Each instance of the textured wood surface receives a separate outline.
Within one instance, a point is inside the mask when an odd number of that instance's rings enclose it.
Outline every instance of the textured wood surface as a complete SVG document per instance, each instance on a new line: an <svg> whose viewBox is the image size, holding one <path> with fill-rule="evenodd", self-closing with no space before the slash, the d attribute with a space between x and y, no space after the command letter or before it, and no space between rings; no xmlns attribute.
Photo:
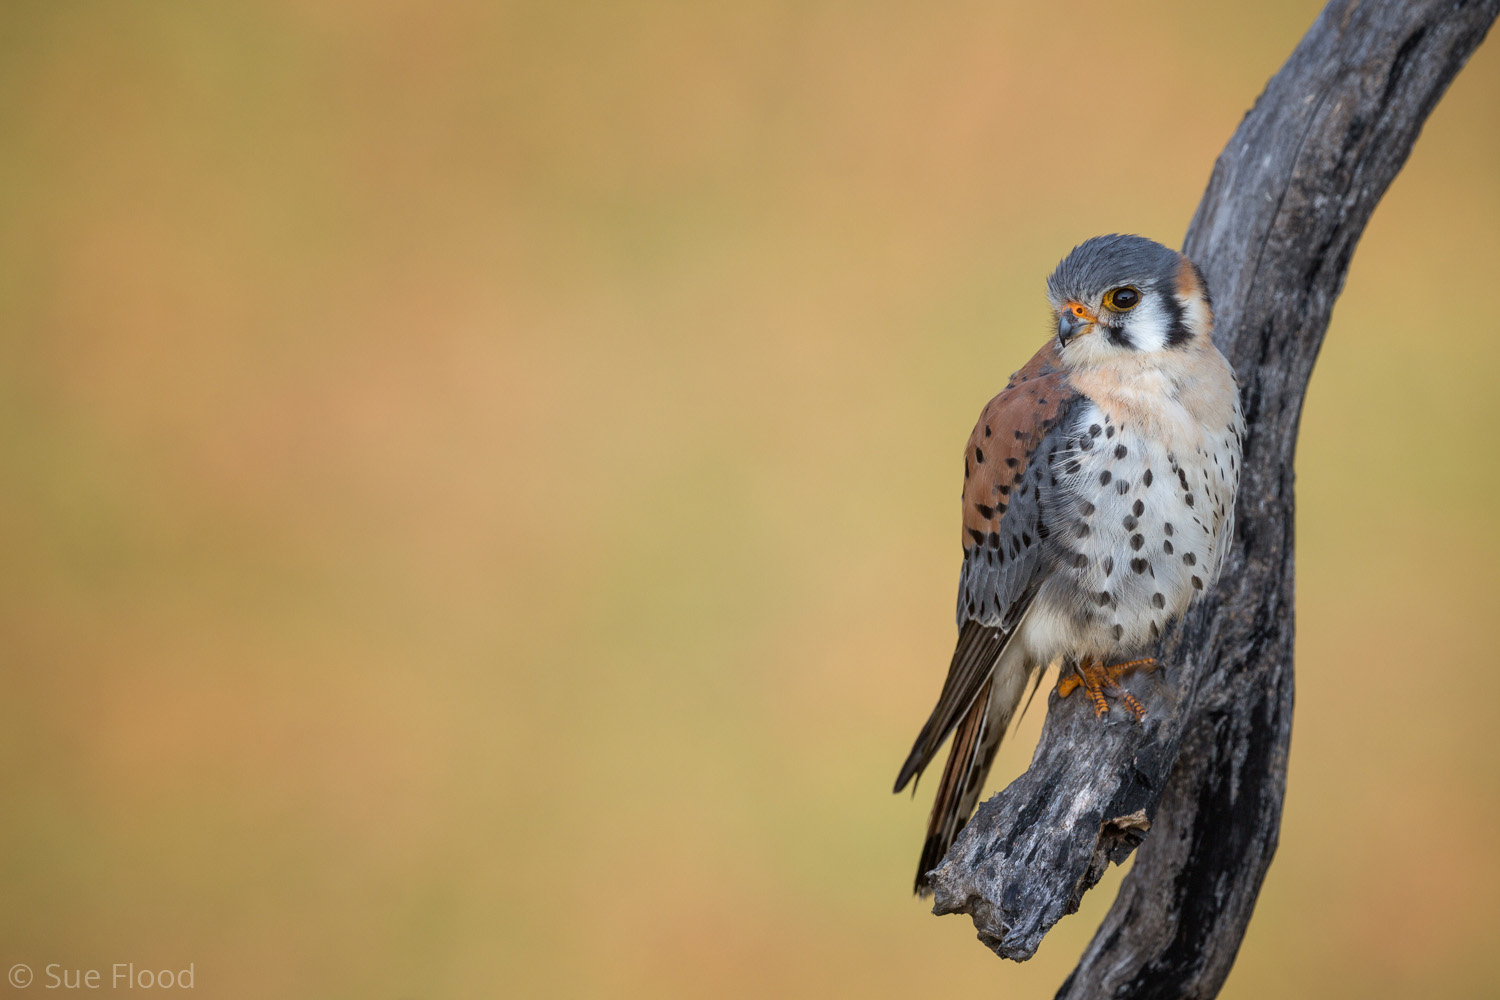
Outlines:
<svg viewBox="0 0 1500 1000"><path fill-rule="evenodd" d="M936 914L969 913L982 941L1003 957L1024 960L1034 954L1044 934L1099 880L1107 865L1141 849L1116 901L1058 997L1213 997L1230 970L1277 844L1293 704L1293 458L1305 389L1353 251L1369 216L1409 154L1425 119L1500 12L1500 0L1463 3L1383 0L1337 0L1325 8L1221 153L1183 248L1206 272L1218 316L1216 340L1237 371L1248 425L1234 550L1217 587L1165 638L1161 655L1167 669L1128 682L1151 714L1143 727L1115 713L1102 724L1083 698L1053 699L1029 770L979 809L933 877Z"/></svg>

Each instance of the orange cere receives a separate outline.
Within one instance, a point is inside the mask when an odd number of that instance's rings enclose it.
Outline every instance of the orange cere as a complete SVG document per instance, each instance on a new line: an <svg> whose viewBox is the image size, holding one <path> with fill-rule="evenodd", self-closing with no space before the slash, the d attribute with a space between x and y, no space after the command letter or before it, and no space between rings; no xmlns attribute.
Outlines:
<svg viewBox="0 0 1500 1000"><path fill-rule="evenodd" d="M1075 301L1069 300L1064 306L1064 312L1071 312L1076 316L1091 323L1097 322L1097 315L1085 306Z"/></svg>

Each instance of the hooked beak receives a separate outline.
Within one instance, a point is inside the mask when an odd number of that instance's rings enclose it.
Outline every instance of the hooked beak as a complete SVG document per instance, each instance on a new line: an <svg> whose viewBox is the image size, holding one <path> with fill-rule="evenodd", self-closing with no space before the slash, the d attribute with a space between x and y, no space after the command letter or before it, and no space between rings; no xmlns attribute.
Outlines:
<svg viewBox="0 0 1500 1000"><path fill-rule="evenodd" d="M1058 338L1061 347L1066 347L1068 343L1089 329L1096 321L1095 315L1078 302L1068 301L1058 317Z"/></svg>

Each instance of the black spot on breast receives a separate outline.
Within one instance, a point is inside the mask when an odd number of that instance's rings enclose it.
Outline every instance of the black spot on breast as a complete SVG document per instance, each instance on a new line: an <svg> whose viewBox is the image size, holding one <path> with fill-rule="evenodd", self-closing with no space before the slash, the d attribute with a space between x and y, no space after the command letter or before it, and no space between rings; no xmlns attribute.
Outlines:
<svg viewBox="0 0 1500 1000"><path fill-rule="evenodd" d="M1012 457L1008 457L1005 462L1006 466L1010 468L1015 468L1018 464L1017 458Z"/></svg>
<svg viewBox="0 0 1500 1000"><path fill-rule="evenodd" d="M1098 604L1101 606L1107 605L1111 600L1111 596L1110 592L1106 590L1099 593L1096 598Z"/></svg>
<svg viewBox="0 0 1500 1000"><path fill-rule="evenodd" d="M1138 533L1131 536L1130 543L1132 550L1138 551L1144 546L1144 536Z"/></svg>
<svg viewBox="0 0 1500 1000"><path fill-rule="evenodd" d="M1123 626L1119 624L1115 624L1112 629L1112 634L1117 641L1123 638Z"/></svg>
<svg viewBox="0 0 1500 1000"><path fill-rule="evenodd" d="M983 464L985 459L982 449L976 446L975 451L976 464Z"/></svg>
<svg viewBox="0 0 1500 1000"><path fill-rule="evenodd" d="M1130 515L1126 515L1121 522L1126 530L1133 530L1138 526L1139 522L1137 517Z"/></svg>
<svg viewBox="0 0 1500 1000"><path fill-rule="evenodd" d="M1119 481L1117 488L1120 495L1125 495L1130 489L1130 481L1123 479Z"/></svg>
<svg viewBox="0 0 1500 1000"><path fill-rule="evenodd" d="M1155 608L1163 609L1165 605L1165 599L1163 593L1158 592L1152 595L1152 603Z"/></svg>
<svg viewBox="0 0 1500 1000"><path fill-rule="evenodd" d="M1089 429L1089 437L1098 437L1102 430L1099 424L1092 424Z"/></svg>
<svg viewBox="0 0 1500 1000"><path fill-rule="evenodd" d="M1106 438L1112 438L1115 433L1115 429L1113 426L1109 426L1106 432Z"/></svg>
<svg viewBox="0 0 1500 1000"><path fill-rule="evenodd" d="M997 491L1002 495L1008 495L1011 490L1011 486L1008 484L1001 484L996 487Z"/></svg>
<svg viewBox="0 0 1500 1000"><path fill-rule="evenodd" d="M1167 536L1172 536L1174 532L1174 526L1169 522L1164 523L1164 531Z"/></svg>
<svg viewBox="0 0 1500 1000"><path fill-rule="evenodd" d="M1117 445L1114 451L1114 454L1117 459L1123 459L1128 455L1128 450L1123 443Z"/></svg>
<svg viewBox="0 0 1500 1000"><path fill-rule="evenodd" d="M1078 446L1080 450L1088 451L1092 449L1093 445L1093 440L1089 437L1084 437L1080 439Z"/></svg>
<svg viewBox="0 0 1500 1000"><path fill-rule="evenodd" d="M1091 531L1090 527L1087 523L1079 522L1076 527L1075 532L1077 537L1080 538L1087 537Z"/></svg>
<svg viewBox="0 0 1500 1000"><path fill-rule="evenodd" d="M1082 569L1087 567L1089 563L1088 557L1083 553L1075 553L1072 561L1075 568Z"/></svg>
<svg viewBox="0 0 1500 1000"><path fill-rule="evenodd" d="M1095 507L1091 502L1083 501L1079 506L1079 511L1082 516L1087 517L1091 516L1095 511Z"/></svg>
<svg viewBox="0 0 1500 1000"><path fill-rule="evenodd" d="M1146 488L1150 487L1153 481L1153 472L1148 468L1144 473L1143 478L1143 483Z"/></svg>
<svg viewBox="0 0 1500 1000"><path fill-rule="evenodd" d="M1195 499L1193 494L1189 493L1184 496L1184 501L1188 507L1193 507L1195 504Z"/></svg>
<svg viewBox="0 0 1500 1000"><path fill-rule="evenodd" d="M1107 485L1111 482L1113 477L1111 471L1106 470L1101 472L1099 478L1101 485Z"/></svg>
<svg viewBox="0 0 1500 1000"><path fill-rule="evenodd" d="M1203 581L1196 575L1191 577L1192 584L1195 590L1203 590Z"/></svg>
<svg viewBox="0 0 1500 1000"><path fill-rule="evenodd" d="M1189 566L1192 566L1196 564L1196 555L1192 552L1186 552L1182 558L1183 563Z"/></svg>
<svg viewBox="0 0 1500 1000"><path fill-rule="evenodd" d="M1131 568L1134 573L1138 574L1144 574L1149 567L1148 561L1143 558L1136 558L1131 560Z"/></svg>
<svg viewBox="0 0 1500 1000"><path fill-rule="evenodd" d="M1067 463L1064 468L1065 473L1070 474L1077 473L1081 467L1080 462L1074 460Z"/></svg>
<svg viewBox="0 0 1500 1000"><path fill-rule="evenodd" d="M991 435L991 429L987 424L984 429L984 436L988 439Z"/></svg>
<svg viewBox="0 0 1500 1000"><path fill-rule="evenodd" d="M995 514L994 508L983 504L976 503L974 507L983 519L990 520L994 518Z"/></svg>
<svg viewBox="0 0 1500 1000"><path fill-rule="evenodd" d="M1104 560L1102 564L1106 576L1111 575L1114 567L1114 561L1112 556L1107 556Z"/></svg>
<svg viewBox="0 0 1500 1000"><path fill-rule="evenodd" d="M1157 622L1153 621L1150 626L1151 635L1155 638L1160 638L1161 633Z"/></svg>
<svg viewBox="0 0 1500 1000"><path fill-rule="evenodd" d="M982 544L985 539L985 534L977 529L969 528L968 533L976 544Z"/></svg>
<svg viewBox="0 0 1500 1000"><path fill-rule="evenodd" d="M1131 513L1138 517L1144 514L1144 502L1138 499L1133 505Z"/></svg>
<svg viewBox="0 0 1500 1000"><path fill-rule="evenodd" d="M1174 550L1173 543L1169 540L1163 541L1163 549L1164 553L1169 555L1173 554Z"/></svg>

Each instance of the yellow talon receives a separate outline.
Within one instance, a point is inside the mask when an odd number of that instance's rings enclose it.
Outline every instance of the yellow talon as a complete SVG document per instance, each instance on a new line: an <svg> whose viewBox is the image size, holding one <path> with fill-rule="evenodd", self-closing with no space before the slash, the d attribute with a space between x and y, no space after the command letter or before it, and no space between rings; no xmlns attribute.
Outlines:
<svg viewBox="0 0 1500 1000"><path fill-rule="evenodd" d="M1120 678L1130 671L1139 668L1154 670L1157 664L1156 658L1143 658L1105 667L1090 659L1076 665L1074 673L1060 679L1056 689L1059 698L1065 698L1081 686L1092 703L1098 717L1104 717L1108 711L1107 693L1114 696L1133 714L1137 721L1143 720L1146 714L1144 707L1133 695L1119 684Z"/></svg>

